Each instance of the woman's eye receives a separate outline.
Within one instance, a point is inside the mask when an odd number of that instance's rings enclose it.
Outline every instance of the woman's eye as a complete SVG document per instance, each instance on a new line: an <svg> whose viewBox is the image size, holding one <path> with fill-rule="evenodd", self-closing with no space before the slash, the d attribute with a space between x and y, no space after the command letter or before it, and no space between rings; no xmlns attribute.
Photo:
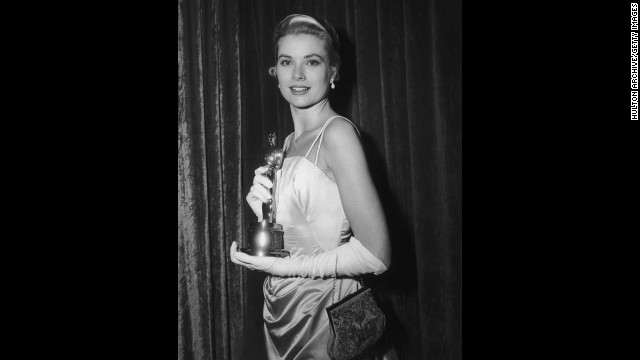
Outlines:
<svg viewBox="0 0 640 360"><path fill-rule="evenodd" d="M307 63L312 66L316 66L320 64L319 63L317 60L311 60Z"/></svg>
<svg viewBox="0 0 640 360"><path fill-rule="evenodd" d="M290 65L291 61L287 60L282 60L280 63L281 66L286 66Z"/></svg>

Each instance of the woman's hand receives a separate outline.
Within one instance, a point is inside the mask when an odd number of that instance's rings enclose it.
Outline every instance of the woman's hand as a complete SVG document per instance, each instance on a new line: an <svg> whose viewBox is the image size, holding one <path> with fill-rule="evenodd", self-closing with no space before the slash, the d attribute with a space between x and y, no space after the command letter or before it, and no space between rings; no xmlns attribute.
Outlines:
<svg viewBox="0 0 640 360"><path fill-rule="evenodd" d="M230 251L230 257L232 262L238 265L244 266L252 270L256 270L268 272L268 271L272 266L278 258L270 257L252 256L237 250L238 246L237 242L234 241L231 246Z"/></svg>
<svg viewBox="0 0 640 360"><path fill-rule="evenodd" d="M246 200L249 205L258 218L258 221L263 220L262 205L272 198L269 189L273 187L273 183L265 176L263 174L268 171L268 166L263 166L258 168L254 171L255 175L251 189L246 198Z"/></svg>

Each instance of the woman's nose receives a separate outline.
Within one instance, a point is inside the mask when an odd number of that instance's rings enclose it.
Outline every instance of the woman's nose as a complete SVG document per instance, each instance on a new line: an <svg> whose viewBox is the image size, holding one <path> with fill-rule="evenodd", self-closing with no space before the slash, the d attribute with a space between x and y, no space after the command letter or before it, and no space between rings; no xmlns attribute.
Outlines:
<svg viewBox="0 0 640 360"><path fill-rule="evenodd" d="M302 66L299 66L295 68L294 75L294 80L305 80L306 78L304 74Z"/></svg>

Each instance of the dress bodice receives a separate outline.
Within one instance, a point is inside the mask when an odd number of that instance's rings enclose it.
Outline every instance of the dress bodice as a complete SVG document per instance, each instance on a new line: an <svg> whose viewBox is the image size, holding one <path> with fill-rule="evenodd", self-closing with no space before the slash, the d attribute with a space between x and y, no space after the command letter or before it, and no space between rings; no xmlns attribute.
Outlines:
<svg viewBox="0 0 640 360"><path fill-rule="evenodd" d="M343 209L338 190L337 184L314 164L305 157L299 156L285 158L277 180L276 198L277 222L283 225L284 235L284 248L290 251L292 257L315 254L335 248L350 237L351 229Z"/></svg>
<svg viewBox="0 0 640 360"><path fill-rule="evenodd" d="M327 120L304 156L297 156L285 157L282 168L276 173L276 222L283 225L284 233L284 248L290 251L292 257L304 255L311 255L335 248L348 240L351 234L351 228L344 211L336 182L321 170L317 165L318 156L322 143L324 131L329 123L337 117L333 117ZM318 145L314 163L307 158L317 141ZM293 137L293 133L286 138L283 146L285 153Z"/></svg>

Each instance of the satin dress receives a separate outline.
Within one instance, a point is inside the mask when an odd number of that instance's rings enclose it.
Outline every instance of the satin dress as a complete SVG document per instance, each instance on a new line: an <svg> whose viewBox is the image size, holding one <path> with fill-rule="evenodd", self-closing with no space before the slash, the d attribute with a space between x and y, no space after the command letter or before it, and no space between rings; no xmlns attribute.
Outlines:
<svg viewBox="0 0 640 360"><path fill-rule="evenodd" d="M351 235L351 228L344 212L336 183L317 167L317 155L321 148L323 135L327 125L336 117L332 117L326 122L304 157L298 156L285 157L281 170L277 170L275 188L276 222L283 225L284 233L284 248L290 251L292 257L317 254L333 249L348 241ZM296 277L281 277L270 275L265 280L263 290L265 299L263 311L267 352L270 359L328 359L327 347L330 331L326 308L360 288L357 278L341 277L336 280L335 300L332 296L334 285L334 278L316 279ZM318 145L314 163L307 158L317 141ZM293 136L293 132L285 140L283 147L286 151Z"/></svg>

